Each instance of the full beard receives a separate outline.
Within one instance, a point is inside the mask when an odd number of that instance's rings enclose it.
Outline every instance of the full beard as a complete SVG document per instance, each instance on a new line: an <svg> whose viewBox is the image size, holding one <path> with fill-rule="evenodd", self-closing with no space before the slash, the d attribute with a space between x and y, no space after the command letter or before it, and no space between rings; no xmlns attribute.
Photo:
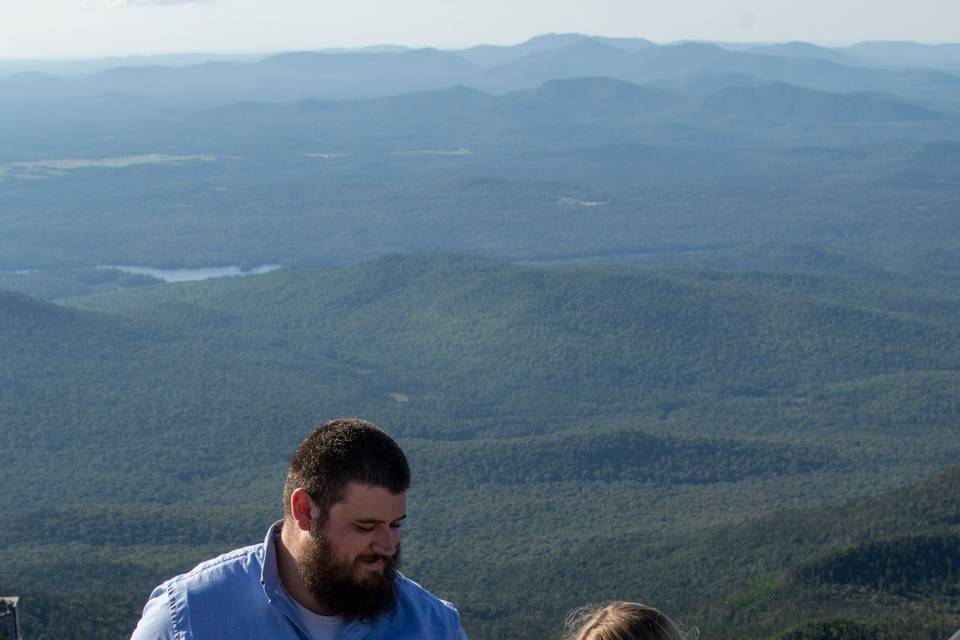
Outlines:
<svg viewBox="0 0 960 640"><path fill-rule="evenodd" d="M372 554L359 557L350 563L337 556L331 544L325 540L319 532L312 532L312 543L306 547L298 565L301 578L311 593L329 614L339 616L347 620L360 620L369 621L393 609L396 603L396 575L400 560L400 549L391 557ZM384 563L383 572L363 572L364 561L371 562L382 559ZM357 576L364 573L365 577L360 580Z"/></svg>

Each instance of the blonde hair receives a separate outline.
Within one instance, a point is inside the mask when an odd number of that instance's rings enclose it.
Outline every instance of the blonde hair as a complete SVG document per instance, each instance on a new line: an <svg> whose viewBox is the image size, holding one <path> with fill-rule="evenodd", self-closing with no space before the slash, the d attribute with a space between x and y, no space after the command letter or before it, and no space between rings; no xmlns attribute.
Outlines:
<svg viewBox="0 0 960 640"><path fill-rule="evenodd" d="M677 624L659 610L639 603L616 601L601 607L587 607L574 611L568 619L566 640L685 640Z"/></svg>

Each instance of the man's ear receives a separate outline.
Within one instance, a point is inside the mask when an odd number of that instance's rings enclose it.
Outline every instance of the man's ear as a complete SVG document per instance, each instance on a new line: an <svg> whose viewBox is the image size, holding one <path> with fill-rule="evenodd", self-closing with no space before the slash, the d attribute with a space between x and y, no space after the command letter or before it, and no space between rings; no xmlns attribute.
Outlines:
<svg viewBox="0 0 960 640"><path fill-rule="evenodd" d="M297 488L292 493L290 499L291 514L299 529L310 532L313 517L312 519L312 513L314 505L312 498L308 492L302 488Z"/></svg>

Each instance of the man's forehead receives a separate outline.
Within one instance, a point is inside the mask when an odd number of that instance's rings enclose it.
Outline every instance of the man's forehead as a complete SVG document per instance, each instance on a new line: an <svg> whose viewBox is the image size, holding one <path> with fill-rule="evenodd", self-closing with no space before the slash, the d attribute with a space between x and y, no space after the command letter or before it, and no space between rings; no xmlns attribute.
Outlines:
<svg viewBox="0 0 960 640"><path fill-rule="evenodd" d="M406 492L392 493L389 488L352 481L347 484L343 498L332 506L332 508L350 512L363 511L405 510L406 498Z"/></svg>

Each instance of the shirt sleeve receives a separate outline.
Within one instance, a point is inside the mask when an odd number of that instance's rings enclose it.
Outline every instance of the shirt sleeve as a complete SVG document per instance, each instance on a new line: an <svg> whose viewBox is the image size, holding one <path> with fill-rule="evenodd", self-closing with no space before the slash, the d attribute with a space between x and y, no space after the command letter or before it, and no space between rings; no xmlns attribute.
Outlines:
<svg viewBox="0 0 960 640"><path fill-rule="evenodd" d="M131 640L174 640L174 633L170 605L169 595L163 586L159 586L153 591L144 608L141 618L131 636Z"/></svg>
<svg viewBox="0 0 960 640"><path fill-rule="evenodd" d="M468 638L462 626L460 626L457 633L456 640L468 640Z"/></svg>

